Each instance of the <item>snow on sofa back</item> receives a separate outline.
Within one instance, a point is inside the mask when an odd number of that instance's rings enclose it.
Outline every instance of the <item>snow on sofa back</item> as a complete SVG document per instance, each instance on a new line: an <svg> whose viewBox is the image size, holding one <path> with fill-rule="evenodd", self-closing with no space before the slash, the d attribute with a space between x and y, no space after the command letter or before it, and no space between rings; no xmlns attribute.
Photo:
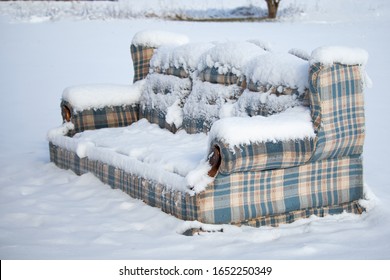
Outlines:
<svg viewBox="0 0 390 280"><path fill-rule="evenodd" d="M147 30L136 33L132 40L130 49L133 62L134 72L134 77L133 82L144 79L147 75L149 73L150 61L151 58L154 53L154 50L162 45L169 44L183 44L188 42L188 38L186 36L169 32L161 31Z"/></svg>
<svg viewBox="0 0 390 280"><path fill-rule="evenodd" d="M145 86L140 99L140 110L139 112L140 118L146 118L149 122L158 124L161 128L165 128L174 133L182 127L183 119L183 106L192 89L192 73L196 70L198 58L204 51L213 46L210 42L205 44L197 43L187 43L181 39L181 35L178 35L178 40L171 39L169 43L161 46L155 49L149 63L149 73L145 78Z"/></svg>
<svg viewBox="0 0 390 280"><path fill-rule="evenodd" d="M214 43L214 46L199 56L197 71L193 74L193 84L192 91L183 107L183 128L189 133L207 133L215 121L221 118L232 116L232 107L244 90L245 80L242 74L242 67L249 61L255 57L266 53L263 49L252 43L246 42L224 42L222 43Z"/></svg>
<svg viewBox="0 0 390 280"><path fill-rule="evenodd" d="M154 46L153 54L150 58L148 70L149 74L145 77L145 86L140 99L140 118L145 118L154 123L173 132L182 129L189 133L208 133L213 123L219 119L232 116L249 117L257 115L262 115L266 116L283 111L288 108L307 104L306 100L308 84L308 62L291 54L279 54L270 52L266 44L255 41L238 42L186 43L179 34L177 40L172 39L172 33L170 42L156 47L160 41L157 35L157 43L148 42L148 46ZM133 41L133 45L139 42L138 37L148 37L141 32Z"/></svg>

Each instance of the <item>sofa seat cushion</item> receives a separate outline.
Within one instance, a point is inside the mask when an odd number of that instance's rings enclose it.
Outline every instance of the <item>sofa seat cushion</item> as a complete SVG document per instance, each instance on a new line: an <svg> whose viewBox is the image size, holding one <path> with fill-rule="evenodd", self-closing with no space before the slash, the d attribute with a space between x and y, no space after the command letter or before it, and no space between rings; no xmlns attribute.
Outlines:
<svg viewBox="0 0 390 280"><path fill-rule="evenodd" d="M161 129L158 125L149 123L146 119L142 119L137 122L129 126L125 127L104 129L85 131L77 134L72 137L58 135L51 133L50 141L55 145L66 149L75 153L81 158L87 157L91 160L102 162L138 176L162 183L173 189L186 192L190 191L186 177L190 171L196 170L202 161L203 163L207 157L208 147L208 137L204 134L188 134L184 131L180 131L174 134L165 129Z"/></svg>

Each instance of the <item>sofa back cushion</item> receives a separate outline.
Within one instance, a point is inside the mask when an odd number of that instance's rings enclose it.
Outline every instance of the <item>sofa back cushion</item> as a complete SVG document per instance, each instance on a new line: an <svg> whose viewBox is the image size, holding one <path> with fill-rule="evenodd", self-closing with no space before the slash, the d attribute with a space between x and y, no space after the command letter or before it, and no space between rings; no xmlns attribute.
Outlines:
<svg viewBox="0 0 390 280"><path fill-rule="evenodd" d="M149 122L158 124L161 128L165 128L174 133L182 126L183 118L182 108L189 93L190 93L192 85L189 78L180 78L175 76L155 73L151 73L146 78L144 87L140 99L140 103L139 114L140 118L146 118Z"/></svg>
<svg viewBox="0 0 390 280"><path fill-rule="evenodd" d="M193 86L190 94L186 100L183 109L183 128L188 133L208 133L213 123L221 118L234 116L234 104L236 103L243 91L245 86L245 81L241 70L246 63L258 55L264 54L265 50L253 43L247 42L225 42L223 43L215 43L206 50L203 54L198 56L197 70L192 77Z"/></svg>
<svg viewBox="0 0 390 280"><path fill-rule="evenodd" d="M249 116L261 115L266 116L281 112L291 107L300 106L308 106L308 75L309 65L308 61L288 53L283 53L270 52L257 57L244 66L243 71L246 81L246 89L238 101L237 107L240 112Z"/></svg>
<svg viewBox="0 0 390 280"><path fill-rule="evenodd" d="M218 119L232 116L232 110L235 103L242 92L242 88L235 84L226 86L221 84L215 84L208 82L204 82L198 79L194 79L192 89L183 107L183 128L188 133L194 134L195 133L208 133L213 123Z"/></svg>
<svg viewBox="0 0 390 280"><path fill-rule="evenodd" d="M154 54L150 61L150 72L176 76L182 78L187 78L197 69L198 65L199 57L205 52L214 46L212 43L187 43L189 44L177 45L173 45L171 44L162 46L157 49Z"/></svg>

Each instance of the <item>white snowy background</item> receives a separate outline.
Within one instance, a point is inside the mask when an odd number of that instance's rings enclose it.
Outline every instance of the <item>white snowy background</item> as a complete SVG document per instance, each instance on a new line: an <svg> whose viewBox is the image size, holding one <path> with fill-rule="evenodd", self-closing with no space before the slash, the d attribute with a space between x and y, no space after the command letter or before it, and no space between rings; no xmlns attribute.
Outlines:
<svg viewBox="0 0 390 280"><path fill-rule="evenodd" d="M179 13L194 16L225 16L235 8L245 6L260 14L265 12L265 1L235 0L216 1L208 0L146 0L121 0L117 2L84 3L14 2L0 2L0 259L390 259L390 174L389 121L390 97L388 93L390 72L390 2L386 0L282 0L280 6L280 18L274 22L258 22L206 23L170 21L158 19ZM268 42L277 50L286 51L297 48L310 52L319 46L340 45L364 48L370 53L366 69L374 85L366 90L366 139L364 151L364 174L367 212L361 215L344 214L322 218L313 217L275 228L270 227L256 228L225 225L210 228L223 228L223 232L210 233L189 237L179 234L186 229L200 224L179 220L103 184L90 174L78 176L69 171L59 169L49 161L48 143L46 137L48 130L61 124L60 100L63 89L71 85L103 83L131 84L133 71L129 47L133 34L144 29L157 29L186 34L192 42L257 39Z"/></svg>

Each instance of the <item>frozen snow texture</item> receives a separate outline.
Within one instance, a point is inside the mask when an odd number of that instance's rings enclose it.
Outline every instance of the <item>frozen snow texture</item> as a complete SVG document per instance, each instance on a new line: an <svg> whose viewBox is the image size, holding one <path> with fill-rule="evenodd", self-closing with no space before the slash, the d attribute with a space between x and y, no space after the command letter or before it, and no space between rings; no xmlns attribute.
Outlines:
<svg viewBox="0 0 390 280"><path fill-rule="evenodd" d="M194 191L198 193L204 190L207 186L209 184L213 182L214 178L209 176L208 173L211 169L211 167L207 160L202 160L197 167L189 172L186 177L186 181L188 182L188 186Z"/></svg>
<svg viewBox="0 0 390 280"><path fill-rule="evenodd" d="M310 57L310 55L307 51L300 49L296 48L292 48L287 52L298 57L304 60L305 60L309 61Z"/></svg>
<svg viewBox="0 0 390 280"><path fill-rule="evenodd" d="M189 38L185 35L171 32L156 30L145 30L139 32L135 34L132 40L132 44L139 46L153 47L156 48L166 44L175 45L180 45L185 44L189 42Z"/></svg>
<svg viewBox="0 0 390 280"><path fill-rule="evenodd" d="M89 109L95 109L113 106L120 106L137 104L139 101L142 89L144 84L144 80L142 80L130 85L97 84L73 86L66 88L63 92L62 99L69 102L72 106L74 111L81 111Z"/></svg>
<svg viewBox="0 0 390 280"><path fill-rule="evenodd" d="M270 42L262 41L264 40L254 39L251 39L247 40L247 42L252 43L258 46L266 51L272 51L272 46Z"/></svg>
<svg viewBox="0 0 390 280"><path fill-rule="evenodd" d="M301 93L308 87L309 65L307 61L287 53L273 53L271 52L257 57L252 60L244 67L243 71L247 79L259 84L264 85L280 86L280 85L296 89Z"/></svg>
<svg viewBox="0 0 390 280"><path fill-rule="evenodd" d="M228 104L232 104L238 97L241 93L241 89L239 86L235 85L226 86L218 84L214 84L207 82L203 82L196 79L193 82L193 87L190 95L189 95L183 108L184 116L187 118L197 118L203 119L211 123L217 120L218 118L223 117L232 116L223 108Z"/></svg>
<svg viewBox="0 0 390 280"><path fill-rule="evenodd" d="M245 90L234 105L233 111L235 116L245 117L246 116L261 115L266 116L281 112L288 108L303 105L297 95L293 94L289 95L282 95L278 96L269 92L253 92L249 90Z"/></svg>
<svg viewBox="0 0 390 280"><path fill-rule="evenodd" d="M320 47L316 49L312 52L310 60L310 64L320 63L328 66L334 63L339 63L347 65L365 65L368 60L368 53L364 49L340 46L323 46L325 47Z"/></svg>
<svg viewBox="0 0 390 280"><path fill-rule="evenodd" d="M230 41L230 42L221 43L217 43L215 47L212 48L201 56L199 61L198 70L202 71L207 68L211 68L213 67L217 68L220 74L225 74L231 72L239 77L241 74L241 70L244 65L257 56L262 55L267 52L262 48L253 43L247 42L234 42Z"/></svg>
<svg viewBox="0 0 390 280"><path fill-rule="evenodd" d="M167 108L166 121L168 124L172 125L174 124L177 128L180 127L181 127L183 120L183 111L180 105L181 104L181 100L179 99L177 99L171 106Z"/></svg>
<svg viewBox="0 0 390 280"><path fill-rule="evenodd" d="M199 59L202 54L214 46L212 43L190 43L178 46L168 45L162 46L156 50L150 62L151 67L155 68L159 67L163 69L168 69L169 67L182 68L188 72L193 71L197 68Z"/></svg>
<svg viewBox="0 0 390 280"><path fill-rule="evenodd" d="M166 113L168 112L168 108L174 105L174 104L179 105L178 100L179 102L183 99L189 94L191 87L191 83L189 78L179 78L175 76L154 73L147 76L144 89L140 99L140 103L143 109L148 108L152 109L157 108ZM178 121L176 117L178 116L176 111L175 116L176 121Z"/></svg>
<svg viewBox="0 0 390 280"><path fill-rule="evenodd" d="M221 139L231 147L247 144L265 142L270 142L296 140L315 137L315 133L313 129L310 113L310 109L305 107L292 107L281 113L269 116L270 117L257 116L249 118L241 117L226 118L216 121L211 129L209 136L210 142L214 139Z"/></svg>
<svg viewBox="0 0 390 280"><path fill-rule="evenodd" d="M74 129L74 124L70 122L64 122L62 125L56 128L50 129L47 135L47 136L48 139L52 139L54 137L59 136L63 136L67 134L68 134L68 132Z"/></svg>

